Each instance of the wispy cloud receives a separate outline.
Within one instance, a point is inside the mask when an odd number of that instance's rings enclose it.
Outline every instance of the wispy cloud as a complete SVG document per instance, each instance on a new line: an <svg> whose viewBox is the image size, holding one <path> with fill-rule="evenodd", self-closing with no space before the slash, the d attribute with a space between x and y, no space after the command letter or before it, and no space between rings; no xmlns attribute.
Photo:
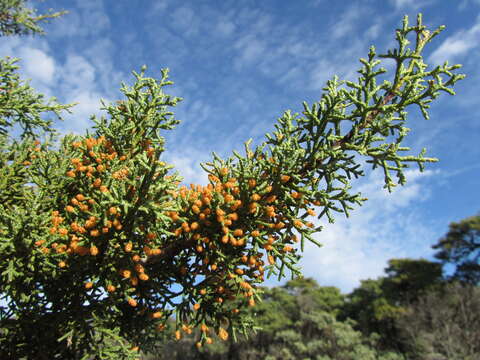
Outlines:
<svg viewBox="0 0 480 360"><path fill-rule="evenodd" d="M441 44L431 55L429 59L432 62L436 64L441 64L448 59L451 63L456 59L466 54L473 49L479 46L480 42L480 18L477 18L477 22L468 30L462 30L447 38Z"/></svg>
<svg viewBox="0 0 480 360"><path fill-rule="evenodd" d="M433 0L390 0L393 4L397 10L409 8L410 9L415 10L428 5L433 2L431 1Z"/></svg>
<svg viewBox="0 0 480 360"><path fill-rule="evenodd" d="M358 25L358 21L362 19L366 11L366 7L355 4L349 7L341 14L340 14L339 18L335 20L331 27L331 32L332 38L336 40L350 34L353 30Z"/></svg>
<svg viewBox="0 0 480 360"><path fill-rule="evenodd" d="M430 171L422 173L415 170L407 171L407 177L409 181L405 187L399 188L389 195L382 187L382 177L375 172L370 174L357 189L369 199L362 207L352 212L351 217L347 219L339 215L333 225L323 220L324 230L314 236L324 246L319 248L312 244L307 244L304 258L302 262L305 276L315 277L321 285L334 285L347 292L359 285L361 279L375 278L381 275L389 259L403 257L415 257L424 256L431 252L432 231L421 221L415 205L429 197L427 181L434 173Z"/></svg>

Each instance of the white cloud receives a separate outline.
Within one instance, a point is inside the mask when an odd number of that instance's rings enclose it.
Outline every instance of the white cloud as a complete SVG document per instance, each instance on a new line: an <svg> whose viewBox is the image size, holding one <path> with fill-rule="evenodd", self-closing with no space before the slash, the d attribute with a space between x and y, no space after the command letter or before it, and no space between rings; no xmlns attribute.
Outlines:
<svg viewBox="0 0 480 360"><path fill-rule="evenodd" d="M104 32L108 32L111 24L108 16L106 13L103 1L99 0L77 0L75 9L67 14L52 22L51 30L48 31L48 37L57 38L80 36L90 36L95 37Z"/></svg>
<svg viewBox="0 0 480 360"><path fill-rule="evenodd" d="M199 20L194 11L189 7L183 6L178 8L172 12L171 16L173 20L173 25L182 32L182 36L190 36L195 35L198 33L200 25Z"/></svg>
<svg viewBox="0 0 480 360"><path fill-rule="evenodd" d="M155 0L157 1L153 2L151 9L151 11L147 12L151 15L156 14L164 11L167 7L169 3L169 1L167 0Z"/></svg>
<svg viewBox="0 0 480 360"><path fill-rule="evenodd" d="M25 47L20 49L19 56L22 60L23 69L28 77L42 82L47 85L51 84L54 78L55 72L55 63L54 59L43 51L39 49L29 47Z"/></svg>
<svg viewBox="0 0 480 360"><path fill-rule="evenodd" d="M343 63L336 62L328 60L324 58L318 61L312 68L310 74L310 78L309 89L314 90L319 90L323 89L326 85L327 80L333 79L334 74L338 76L340 80L354 80L356 76L356 67L353 62Z"/></svg>
<svg viewBox="0 0 480 360"><path fill-rule="evenodd" d="M234 48L238 50L240 54L239 58L235 59L235 66L238 68L246 65L256 61L264 54L266 49L265 45L262 40L257 39L254 34L248 34L238 39L235 43Z"/></svg>
<svg viewBox="0 0 480 360"><path fill-rule="evenodd" d="M171 151L167 150L164 155L165 160L166 162L175 166L174 170L179 172L179 175L183 177L183 182L185 185L194 184L206 185L208 181L207 173L201 168L200 163L203 162L208 161L211 157L197 148L189 147L191 148L184 148L180 151Z"/></svg>
<svg viewBox="0 0 480 360"><path fill-rule="evenodd" d="M415 203L427 197L425 180L432 176L434 172L428 172L421 173L415 169L406 172L408 181L405 187L397 189L391 194L382 189L382 175L376 172L370 173L358 188L361 193L369 199L362 207L354 210L349 218L338 215L334 224L322 221L325 230L315 235L315 239L322 243L324 247L318 248L309 242L306 246L302 263L304 276L313 277L322 285L331 285L339 287L342 291L347 292L358 286L361 280L381 276L390 258L425 256L431 251L429 241L432 237L432 233L422 221L421 215L415 212L414 207Z"/></svg>
<svg viewBox="0 0 480 360"><path fill-rule="evenodd" d="M458 9L460 10L464 10L469 4L470 3L472 3L474 5L480 5L480 0L463 0L459 5Z"/></svg>
<svg viewBox="0 0 480 360"><path fill-rule="evenodd" d="M230 21L227 21L223 19L220 19L216 25L215 28L215 32L221 35L222 36L226 37L232 34L235 29L235 25Z"/></svg>
<svg viewBox="0 0 480 360"><path fill-rule="evenodd" d="M474 26L467 30L460 31L445 39L441 45L431 54L429 61L436 64L441 64L447 60L452 63L454 57L458 57L464 55L469 51L479 46L480 42L480 17Z"/></svg>
<svg viewBox="0 0 480 360"><path fill-rule="evenodd" d="M427 5L431 3L433 1L431 0L391 0L391 1L397 10L400 9L410 8L413 9L418 9Z"/></svg>
<svg viewBox="0 0 480 360"><path fill-rule="evenodd" d="M366 9L367 8L356 5L354 5L349 7L340 15L338 19L336 19L331 27L331 34L334 39L338 39L352 33L352 32L355 27L358 20L362 19Z"/></svg>
<svg viewBox="0 0 480 360"><path fill-rule="evenodd" d="M311 0L311 6L314 7L319 7L319 6L324 4L326 2L323 0Z"/></svg>
<svg viewBox="0 0 480 360"><path fill-rule="evenodd" d="M75 91L79 89L85 90L95 88L95 83L96 71L92 64L84 57L77 54L73 53L68 55L61 72L61 85L71 91Z"/></svg>

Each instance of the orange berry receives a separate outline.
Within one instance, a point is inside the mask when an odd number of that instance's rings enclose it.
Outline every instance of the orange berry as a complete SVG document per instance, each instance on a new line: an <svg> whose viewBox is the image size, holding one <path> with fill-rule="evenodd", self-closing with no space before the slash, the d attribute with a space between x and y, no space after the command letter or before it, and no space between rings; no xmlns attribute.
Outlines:
<svg viewBox="0 0 480 360"><path fill-rule="evenodd" d="M152 315L152 318L157 319L161 318L163 316L162 312L158 311L156 313L155 311Z"/></svg>
<svg viewBox="0 0 480 360"><path fill-rule="evenodd" d="M125 252L131 252L133 247L133 246L132 242L127 242L129 243L125 244L124 248Z"/></svg>
<svg viewBox="0 0 480 360"><path fill-rule="evenodd" d="M200 305L201 304L197 303L193 305L193 309L196 311L198 311L200 309Z"/></svg>
<svg viewBox="0 0 480 360"><path fill-rule="evenodd" d="M288 175L282 175L281 178L281 182L282 182L284 183L289 181L291 177Z"/></svg>
<svg viewBox="0 0 480 360"><path fill-rule="evenodd" d="M223 176L225 176L229 173L229 169L227 168L221 168L220 170L220 174Z"/></svg>
<svg viewBox="0 0 480 360"><path fill-rule="evenodd" d="M240 284L240 288L241 287L244 289L248 290L252 289L251 285L247 282L246 281L242 281Z"/></svg>
<svg viewBox="0 0 480 360"><path fill-rule="evenodd" d="M75 208L69 205L67 206L66 206L65 210L68 212L74 212L75 209L73 209Z"/></svg>
<svg viewBox="0 0 480 360"><path fill-rule="evenodd" d="M297 192L292 192L291 194L292 198L297 199L301 198L301 194Z"/></svg>
<svg viewBox="0 0 480 360"><path fill-rule="evenodd" d="M149 276L147 274L143 273L142 273L138 276L139 278L139 279L143 281L147 281L149 278Z"/></svg>
<svg viewBox="0 0 480 360"><path fill-rule="evenodd" d="M252 230L251 236L256 237L260 236L260 232L258 230L254 230L253 232Z"/></svg>
<svg viewBox="0 0 480 360"><path fill-rule="evenodd" d="M116 289L116 287L110 284L110 285L107 286L107 291L111 293L115 291Z"/></svg>
<svg viewBox="0 0 480 360"><path fill-rule="evenodd" d="M161 255L162 251L161 249L155 248L151 250L151 254L152 256L156 256Z"/></svg>
<svg viewBox="0 0 480 360"><path fill-rule="evenodd" d="M141 259L139 255L137 254L132 256L132 260L135 262L139 262Z"/></svg>
<svg viewBox="0 0 480 360"><path fill-rule="evenodd" d="M77 194L76 197L77 200L80 201L84 201L85 199L84 195L80 194Z"/></svg>
<svg viewBox="0 0 480 360"><path fill-rule="evenodd" d="M93 257L94 256L98 255L99 251L99 249L94 245L90 247L90 253Z"/></svg>
<svg viewBox="0 0 480 360"><path fill-rule="evenodd" d="M128 304L133 307L136 307L137 305L137 301L134 299L129 297L128 300Z"/></svg>
<svg viewBox="0 0 480 360"><path fill-rule="evenodd" d="M70 172L69 170L66 174L66 176L73 178L76 176L75 172L70 170Z"/></svg>
<svg viewBox="0 0 480 360"><path fill-rule="evenodd" d="M100 231L96 229L90 231L90 235L93 237L97 237L100 236Z"/></svg>
<svg viewBox="0 0 480 360"><path fill-rule="evenodd" d="M275 201L277 197L276 195L271 195L267 197L266 200L267 203L271 203Z"/></svg>
<svg viewBox="0 0 480 360"><path fill-rule="evenodd" d="M124 278L130 278L131 274L131 271L129 270L123 270L121 273Z"/></svg>
<svg viewBox="0 0 480 360"><path fill-rule="evenodd" d="M136 264L135 267L135 271L139 273L143 273L144 271L144 267L140 264Z"/></svg>
<svg viewBox="0 0 480 360"><path fill-rule="evenodd" d="M235 229L233 233L233 235L238 237L243 236L244 233L242 229Z"/></svg>
<svg viewBox="0 0 480 360"><path fill-rule="evenodd" d="M110 207L108 211L110 215L114 215L117 214L117 208L115 207Z"/></svg>
<svg viewBox="0 0 480 360"><path fill-rule="evenodd" d="M229 335L227 331L221 327L220 327L218 332L218 336L224 341L228 340Z"/></svg>
<svg viewBox="0 0 480 360"><path fill-rule="evenodd" d="M304 227L303 226L303 222L297 219L293 221L293 225L298 228Z"/></svg>
<svg viewBox="0 0 480 360"><path fill-rule="evenodd" d="M64 261L60 261L58 264L59 267L62 268L66 267L66 263Z"/></svg>
<svg viewBox="0 0 480 360"><path fill-rule="evenodd" d="M275 263L275 258L271 255L268 256L268 261L270 265L276 264Z"/></svg>
<svg viewBox="0 0 480 360"><path fill-rule="evenodd" d="M175 333L175 338L177 341L181 339L181 334L180 330L176 330Z"/></svg>
<svg viewBox="0 0 480 360"><path fill-rule="evenodd" d="M91 289L93 287L93 283L91 282L86 282L85 284L85 288L87 289Z"/></svg>
<svg viewBox="0 0 480 360"><path fill-rule="evenodd" d="M253 201L257 201L261 199L261 196L258 194L254 194L251 196L251 200Z"/></svg>
<svg viewBox="0 0 480 360"><path fill-rule="evenodd" d="M39 240L35 241L35 246L39 246L43 245L44 242L45 244L45 240L41 239L43 240Z"/></svg>

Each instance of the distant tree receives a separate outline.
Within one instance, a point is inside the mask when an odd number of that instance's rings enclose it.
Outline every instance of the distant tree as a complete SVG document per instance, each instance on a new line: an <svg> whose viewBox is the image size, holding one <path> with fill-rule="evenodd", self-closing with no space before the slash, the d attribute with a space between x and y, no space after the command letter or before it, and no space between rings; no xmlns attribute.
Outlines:
<svg viewBox="0 0 480 360"><path fill-rule="evenodd" d="M414 302L429 289L437 286L441 283L442 277L441 264L422 259L391 259L385 271L387 276L372 280L362 280L360 286L352 291L347 297L344 309L340 317L341 319L352 318L357 322L356 328L367 334L377 333L381 335L381 343L386 348L401 350L401 345L398 341L395 321L405 313L407 306Z"/></svg>
<svg viewBox="0 0 480 360"><path fill-rule="evenodd" d="M397 319L397 323L401 340L409 354L409 358L413 360L480 360L480 288L475 286L455 282L446 286L445 288L432 290L420 297L417 302L409 306L404 316Z"/></svg>
<svg viewBox="0 0 480 360"><path fill-rule="evenodd" d="M392 259L388 261L388 266L385 270L386 276L382 285L385 292L393 305L409 304L415 301L423 293L429 289L438 285L442 282L442 264L422 259L407 259Z"/></svg>
<svg viewBox="0 0 480 360"><path fill-rule="evenodd" d="M260 328L255 336L247 338L240 336L237 342L230 340L226 343L218 343L216 338L213 345L199 350L195 349L193 338L186 338L176 342L170 341L158 351L162 355L152 356L148 359L186 360L193 359L218 360L272 360L305 359L338 360L396 360L403 359L401 354L381 351L378 346L379 336L375 334L366 337L360 332L353 329L354 322L350 319L343 322L336 320L335 314L343 303L343 297L338 289L333 287L321 287L312 279L299 279L290 281L285 286L264 289L264 301L256 307L251 309L252 315L256 320L256 325Z"/></svg>
<svg viewBox="0 0 480 360"><path fill-rule="evenodd" d="M451 276L451 279L471 284L480 284L480 215L476 215L465 219L459 222L454 222L449 225L449 230L446 235L439 240L437 244L433 245L433 249L437 250L435 257L441 261L444 265L452 265L456 268Z"/></svg>
<svg viewBox="0 0 480 360"><path fill-rule="evenodd" d="M401 354L390 352L383 352L378 350L377 341L377 337L373 335L369 337L365 337L361 332L354 330L352 326L354 323L350 320L342 322L336 320L333 314L322 311L313 311L308 313L302 312L300 319L295 325L294 329L286 329L275 334L273 343L268 348L268 355L263 359L268 360L290 360L305 359L328 360L397 360L404 359Z"/></svg>

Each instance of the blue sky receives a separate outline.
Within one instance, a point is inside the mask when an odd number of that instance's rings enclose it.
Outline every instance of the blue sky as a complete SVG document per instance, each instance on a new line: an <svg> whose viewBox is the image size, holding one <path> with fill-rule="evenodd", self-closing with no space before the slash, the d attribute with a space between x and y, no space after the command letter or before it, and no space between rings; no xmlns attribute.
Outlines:
<svg viewBox="0 0 480 360"><path fill-rule="evenodd" d="M308 246L301 264L305 275L313 277L322 285L335 285L347 292L359 284L359 280L380 276L389 259L397 257L432 258L431 246L448 230L448 223L478 213L480 166L480 120L477 91L480 78L480 0L388 0L380 1L276 0L208 1L204 0L108 1L94 0L32 2L42 9L68 10L70 13L46 26L47 37L1 38L0 54L21 57L22 72L38 90L63 102L80 102L58 127L63 132L83 133L90 125L90 114L99 114L99 99L117 101L121 81L132 83L131 71L147 64L149 76L159 77L161 68L168 67L174 84L170 92L185 99L177 108L176 116L183 121L174 132L167 134L166 160L174 164L189 183L205 183L206 177L198 163L210 160L212 150L226 157L233 149L242 150L244 141L252 137L255 143L262 142L264 133L272 131L275 120L287 109L300 113L302 101L313 102L319 99L326 81L336 74L342 79L355 80L360 57L365 57L372 43L381 52L394 45L394 29L400 26L403 15L408 14L413 22L418 12L424 13L424 21L431 29L443 24L448 27L426 50L426 60L434 64L445 61L463 64L468 78L458 83L456 97L444 95L431 106L431 120L425 121L415 109L410 111L409 126L413 129L406 142L415 154L425 145L429 155L441 159L421 175L416 169L408 170L408 184L390 194L383 190L381 174L367 172L366 178L354 183L354 188L370 199L363 207L354 211L349 219L338 217L335 224L326 224L325 230L316 236L324 247Z"/></svg>

